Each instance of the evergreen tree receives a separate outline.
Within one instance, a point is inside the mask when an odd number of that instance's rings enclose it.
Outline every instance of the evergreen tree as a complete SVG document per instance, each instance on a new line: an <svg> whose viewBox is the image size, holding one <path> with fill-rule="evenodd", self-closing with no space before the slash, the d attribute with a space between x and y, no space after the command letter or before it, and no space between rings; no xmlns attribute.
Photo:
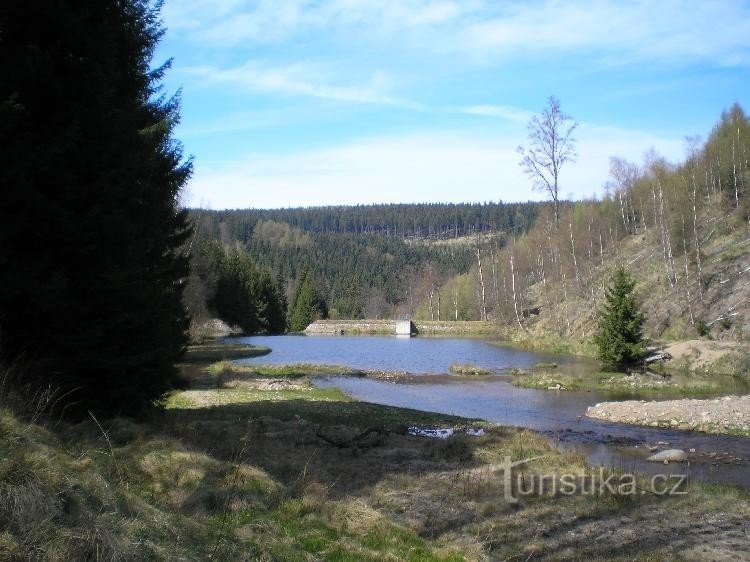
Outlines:
<svg viewBox="0 0 750 562"><path fill-rule="evenodd" d="M219 261L216 289L211 305L219 317L230 324L238 326L246 333L253 333L258 331L260 327L258 316L257 303L259 298L258 291L258 273L250 257L241 250L235 249L225 250Z"/></svg>
<svg viewBox="0 0 750 562"><path fill-rule="evenodd" d="M606 301L603 308L599 312L599 330L594 339L598 349L598 355L601 360L608 364L619 366L627 366L638 362L643 356L645 349L645 343L642 332L645 316L640 311L633 292L635 283L621 265L614 273L611 286L605 288L605 297Z"/></svg>
<svg viewBox="0 0 750 562"><path fill-rule="evenodd" d="M311 323L315 320L326 317L328 311L323 300L316 292L313 283L312 275L306 269L302 274L298 283L293 299L289 317L289 330L293 332L301 332Z"/></svg>
<svg viewBox="0 0 750 562"><path fill-rule="evenodd" d="M262 330L272 334L276 334L283 333L286 328L286 312L287 304L283 289L280 284L273 276L270 271L265 270L259 275L257 296L258 294L257 313L259 325Z"/></svg>
<svg viewBox="0 0 750 562"><path fill-rule="evenodd" d="M160 94L160 81L169 64L154 69L149 65L162 31L157 8L146 0L107 0L36 2L5 0L0 8L0 179L4 200L0 210L0 358L8 362L23 359L36 381L70 392L68 413L91 410L104 414L135 412L163 394L175 379L174 363L185 349L187 321L180 296L188 267L179 250L189 234L185 214L177 208L179 193L191 172L191 162L183 160L180 145L171 136L178 119L179 99Z"/></svg>

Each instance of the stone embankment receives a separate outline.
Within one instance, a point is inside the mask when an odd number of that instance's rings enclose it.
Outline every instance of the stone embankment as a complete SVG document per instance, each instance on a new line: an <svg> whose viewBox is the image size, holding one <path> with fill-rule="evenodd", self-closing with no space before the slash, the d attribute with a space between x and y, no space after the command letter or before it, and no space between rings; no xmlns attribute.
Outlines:
<svg viewBox="0 0 750 562"><path fill-rule="evenodd" d="M305 333L312 334L396 334L396 320L318 320L309 325L305 330Z"/></svg>
<svg viewBox="0 0 750 562"><path fill-rule="evenodd" d="M750 396L728 396L714 399L688 399L661 401L628 401L599 403L587 409L586 416L609 421L659 427L667 427L688 430L704 431L710 433L726 433L750 436Z"/></svg>
<svg viewBox="0 0 750 562"><path fill-rule="evenodd" d="M316 334L396 334L396 320L318 320L307 327L305 333ZM497 327L493 322L475 321L423 321L413 320L420 335L490 335L497 334Z"/></svg>

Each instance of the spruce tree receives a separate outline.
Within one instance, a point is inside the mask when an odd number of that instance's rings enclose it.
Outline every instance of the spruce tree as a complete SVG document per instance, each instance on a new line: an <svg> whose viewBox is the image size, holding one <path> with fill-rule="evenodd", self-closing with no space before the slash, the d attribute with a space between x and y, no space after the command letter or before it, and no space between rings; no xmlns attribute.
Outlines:
<svg viewBox="0 0 750 562"><path fill-rule="evenodd" d="M4 362L24 361L29 379L67 392L68 412L110 414L136 412L163 394L175 379L174 363L185 349L187 323L181 296L187 265L179 250L189 235L185 213L178 209L179 192L191 173L191 162L182 158L181 146L171 136L178 119L179 99L160 94L160 81L169 64L152 68L151 59L162 32L157 6L146 0L97 0L37 2L5 0L0 8L0 181L4 194L0 214L0 353Z"/></svg>
<svg viewBox="0 0 750 562"><path fill-rule="evenodd" d="M220 318L232 325L239 326L246 334L256 333L260 329L257 307L259 297L258 284L258 273L252 260L245 252L237 248L223 250L218 265L218 273L215 294L211 304Z"/></svg>
<svg viewBox="0 0 750 562"><path fill-rule="evenodd" d="M287 322L286 315L286 310L287 304L283 289L278 281L269 270L263 270L258 278L257 291L258 296L257 307L257 316L260 329L268 333L275 334L279 334L285 331Z"/></svg>
<svg viewBox="0 0 750 562"><path fill-rule="evenodd" d="M598 357L604 362L611 365L622 367L634 364L642 359L645 349L645 342L642 331L645 318L644 314L640 311L633 292L635 286L635 282L621 265L614 273L611 285L605 288L605 303L598 313L599 330L594 339L598 349Z"/></svg>
<svg viewBox="0 0 750 562"><path fill-rule="evenodd" d="M315 320L327 317L328 311L324 301L318 294L315 289L313 282L313 278L309 271L304 270L298 282L289 315L289 330L292 332L301 332L311 323Z"/></svg>

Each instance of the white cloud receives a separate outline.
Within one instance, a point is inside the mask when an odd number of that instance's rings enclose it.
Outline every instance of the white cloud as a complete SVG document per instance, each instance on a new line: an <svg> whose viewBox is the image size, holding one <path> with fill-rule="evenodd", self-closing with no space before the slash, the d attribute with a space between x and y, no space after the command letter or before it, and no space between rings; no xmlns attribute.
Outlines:
<svg viewBox="0 0 750 562"><path fill-rule="evenodd" d="M371 138L340 146L285 155L252 154L230 166L214 169L196 162L196 173L190 183L186 200L187 205L205 205L211 208L278 207L382 202L523 200L543 198L542 194L531 192L529 181L520 169L516 152L517 137L497 138L447 132L439 134ZM639 162L647 148L652 147L669 159L677 159L682 155L683 141L644 133L581 124L579 132L579 160L562 171L561 193L584 198L600 192L608 174L609 158L612 154Z"/></svg>
<svg viewBox="0 0 750 562"><path fill-rule="evenodd" d="M480 116L500 118L506 120L519 123L528 123L534 114L532 112L516 107L505 105L477 105L460 108L459 111L468 114Z"/></svg>
<svg viewBox="0 0 750 562"><path fill-rule="evenodd" d="M595 54L612 63L647 61L682 62L700 60L710 60L723 65L736 64L747 58L750 47L746 39L750 33L750 14L745 4L730 1L708 2L687 2L678 0L644 1L626 3L606 0L579 2L547 0L541 3L513 3L503 13L468 26L459 36L471 49L501 55L519 55L530 56L543 52L549 53L579 51Z"/></svg>
<svg viewBox="0 0 750 562"><path fill-rule="evenodd" d="M276 67L257 61L249 61L240 66L227 69L221 69L209 66L191 67L183 69L187 73L197 76L206 81L217 83L231 84L251 91L305 96L332 100L403 107L414 109L424 109L420 104L390 95L385 90L390 81L385 73L378 71L373 73L367 84L357 86L332 84L327 79L326 70L322 65L306 64L293 64Z"/></svg>
<svg viewBox="0 0 750 562"><path fill-rule="evenodd" d="M262 0L255 2L221 0L216 8L207 0L173 0L164 14L168 28L178 32L188 32L195 41L217 45L232 46L247 42L268 43L315 31L330 33L346 30L374 35L424 27L441 26L457 19L476 3L441 0L330 0L321 2L306 0Z"/></svg>
<svg viewBox="0 0 750 562"><path fill-rule="evenodd" d="M262 0L253 3L234 0L174 0L165 6L166 25L176 33L186 33L196 44L228 47L286 41L318 35L326 41L333 40L357 50L366 41L397 50L413 49L435 53L453 52L479 58L537 57L542 54L584 51L611 63L644 61L682 63L700 60L728 66L749 64L750 60L750 11L746 3L729 0L706 2L675 0L621 2L614 0L554 0L497 2L493 0L454 1L440 0L333 0L323 1L293 0Z"/></svg>

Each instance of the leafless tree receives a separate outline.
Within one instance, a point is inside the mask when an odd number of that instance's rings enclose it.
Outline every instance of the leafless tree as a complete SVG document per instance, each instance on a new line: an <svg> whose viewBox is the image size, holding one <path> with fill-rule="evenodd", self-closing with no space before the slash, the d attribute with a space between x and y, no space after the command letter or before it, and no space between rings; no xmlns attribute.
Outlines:
<svg viewBox="0 0 750 562"><path fill-rule="evenodd" d="M578 124L569 115L562 112L559 100L550 95L547 105L539 116L534 116L528 124L529 146L525 148L519 145L518 151L521 156L520 164L526 174L532 178L535 189L549 194L553 202L556 225L559 221L559 176L561 168L565 163L576 160L575 141L572 134Z"/></svg>

